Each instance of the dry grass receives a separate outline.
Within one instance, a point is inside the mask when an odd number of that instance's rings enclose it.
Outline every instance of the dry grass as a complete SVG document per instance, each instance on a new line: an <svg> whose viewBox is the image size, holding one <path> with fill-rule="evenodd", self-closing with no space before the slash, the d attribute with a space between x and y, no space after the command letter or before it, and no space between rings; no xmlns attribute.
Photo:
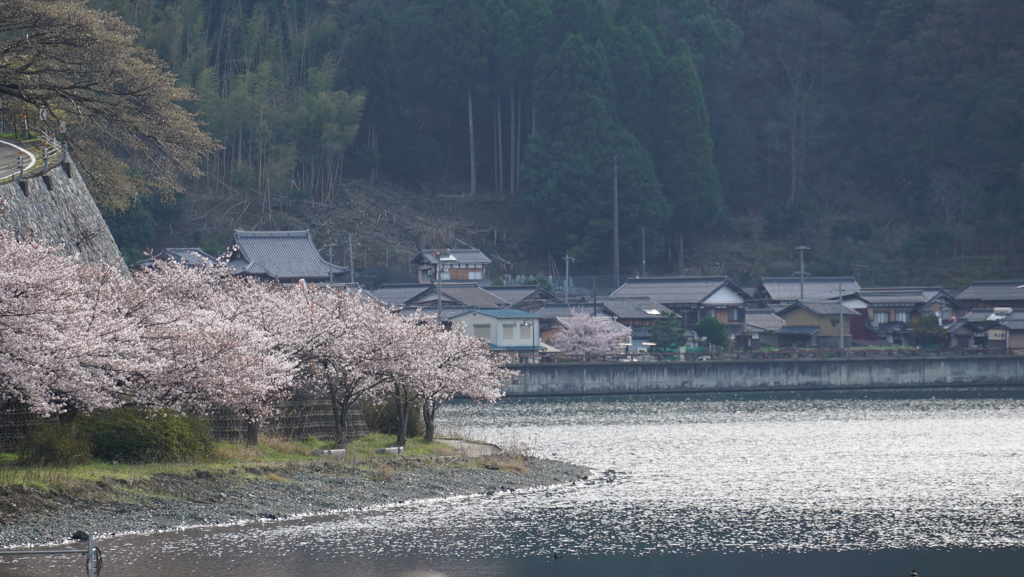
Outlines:
<svg viewBox="0 0 1024 577"><path fill-rule="evenodd" d="M481 458L476 461L484 468L506 472L513 472L523 474L528 473L528 457L520 454L516 454L508 452L504 452L499 454Z"/></svg>
<svg viewBox="0 0 1024 577"><path fill-rule="evenodd" d="M377 481L388 481L393 480L396 473L397 472L395 467L388 463L380 460L375 460L365 464L364 467L369 473L372 478Z"/></svg>

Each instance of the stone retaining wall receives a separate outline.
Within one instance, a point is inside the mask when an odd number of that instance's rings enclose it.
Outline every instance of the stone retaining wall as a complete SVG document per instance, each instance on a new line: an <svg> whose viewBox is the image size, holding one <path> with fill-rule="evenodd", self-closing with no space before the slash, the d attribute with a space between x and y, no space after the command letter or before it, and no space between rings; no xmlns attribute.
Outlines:
<svg viewBox="0 0 1024 577"><path fill-rule="evenodd" d="M0 228L14 230L19 239L34 239L57 250L58 254L78 256L85 262L106 262L118 267L125 274L129 274L116 244L79 171L70 158L45 174L0 184Z"/></svg>
<svg viewBox="0 0 1024 577"><path fill-rule="evenodd" d="M506 396L538 396L730 391L840 389L951 386L1024 386L1024 357L1002 357L966 357L859 359L822 359L690 362L612 363L516 365L512 367L522 372L517 382L505 388Z"/></svg>

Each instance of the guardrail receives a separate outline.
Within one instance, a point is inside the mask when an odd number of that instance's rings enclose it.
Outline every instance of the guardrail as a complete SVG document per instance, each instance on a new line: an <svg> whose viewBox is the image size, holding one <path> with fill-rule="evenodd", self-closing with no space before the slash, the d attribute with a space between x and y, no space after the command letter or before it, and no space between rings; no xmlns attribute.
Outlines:
<svg viewBox="0 0 1024 577"><path fill-rule="evenodd" d="M43 134L38 140L42 140L41 144L33 145L26 142L7 142L7 144L19 149L18 157L5 162L0 162L0 182L4 182L42 175L59 165L65 158L66 150L63 144L53 135Z"/></svg>
<svg viewBox="0 0 1024 577"><path fill-rule="evenodd" d="M64 550L0 550L0 556L71 555L81 555L85 556L86 562L86 577L96 577L102 568L102 554L99 548L94 547L92 536L81 531L77 531L70 536L73 540L86 542L87 546L85 550L76 549Z"/></svg>
<svg viewBox="0 0 1024 577"><path fill-rule="evenodd" d="M617 362L739 361L789 359L846 359L869 358L926 357L958 357L1024 355L1024 349L1012 348L968 348L922 349L906 347L880 348L818 349L786 349L765 351L713 352L659 353L630 353L606 355L573 355L562 353L518 353L518 364L572 363L589 362L601 363Z"/></svg>

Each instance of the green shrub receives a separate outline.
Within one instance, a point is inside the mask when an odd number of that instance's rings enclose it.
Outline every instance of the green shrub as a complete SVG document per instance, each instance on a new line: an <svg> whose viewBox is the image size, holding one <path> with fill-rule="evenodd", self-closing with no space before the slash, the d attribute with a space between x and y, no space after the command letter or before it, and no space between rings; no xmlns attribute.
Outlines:
<svg viewBox="0 0 1024 577"><path fill-rule="evenodd" d="M399 419L397 402L392 398L385 402L375 403L363 403L360 407L369 431L383 434L398 435ZM410 410L407 426L407 436L411 438L423 435L424 431L420 403L414 403Z"/></svg>
<svg viewBox="0 0 1024 577"><path fill-rule="evenodd" d="M195 416L186 416L170 411L157 411L125 407L106 411L96 412L83 420L81 427L88 435L95 456L103 460L133 463L160 462L188 462L208 460L214 455L214 440L207 424Z"/></svg>
<svg viewBox="0 0 1024 577"><path fill-rule="evenodd" d="M40 423L31 427L25 441L19 449L17 464L24 466L36 466L51 465L68 466L87 463L91 460L90 444L85 434L80 430L73 429L70 425L55 423Z"/></svg>

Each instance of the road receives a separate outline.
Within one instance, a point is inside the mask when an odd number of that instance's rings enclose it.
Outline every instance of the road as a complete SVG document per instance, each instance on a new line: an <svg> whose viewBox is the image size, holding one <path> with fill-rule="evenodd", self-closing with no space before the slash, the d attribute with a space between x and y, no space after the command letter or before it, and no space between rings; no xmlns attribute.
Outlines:
<svg viewBox="0 0 1024 577"><path fill-rule="evenodd" d="M19 174L18 160L19 150L28 155L25 165L26 169L34 164L36 160L35 156L27 150L16 144L5 140L0 140L0 181Z"/></svg>

